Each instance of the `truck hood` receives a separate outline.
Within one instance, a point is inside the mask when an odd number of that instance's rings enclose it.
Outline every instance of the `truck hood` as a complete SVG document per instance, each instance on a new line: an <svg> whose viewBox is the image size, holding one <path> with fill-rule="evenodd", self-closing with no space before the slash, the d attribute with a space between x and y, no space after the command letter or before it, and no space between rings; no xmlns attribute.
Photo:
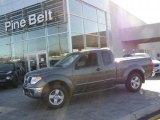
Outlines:
<svg viewBox="0 0 160 120"><path fill-rule="evenodd" d="M38 70L32 71L27 73L26 76L45 76L52 73L53 75L53 71L56 75L56 73L60 73L61 69L64 69L61 67L46 67L48 68L43 68Z"/></svg>

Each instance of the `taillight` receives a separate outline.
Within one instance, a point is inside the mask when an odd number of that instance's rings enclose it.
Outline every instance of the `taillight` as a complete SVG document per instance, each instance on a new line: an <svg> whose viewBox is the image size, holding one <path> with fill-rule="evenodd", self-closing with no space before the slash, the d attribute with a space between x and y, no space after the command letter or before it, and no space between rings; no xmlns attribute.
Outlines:
<svg viewBox="0 0 160 120"><path fill-rule="evenodd" d="M150 66L153 70L154 66L153 61L151 59L150 64Z"/></svg>

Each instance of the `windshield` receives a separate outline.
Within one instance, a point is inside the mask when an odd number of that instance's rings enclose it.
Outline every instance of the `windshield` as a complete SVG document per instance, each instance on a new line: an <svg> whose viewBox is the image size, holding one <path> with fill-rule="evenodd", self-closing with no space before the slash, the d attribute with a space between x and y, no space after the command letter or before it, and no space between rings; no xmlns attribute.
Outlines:
<svg viewBox="0 0 160 120"><path fill-rule="evenodd" d="M71 64L72 62L73 64L73 62L79 55L79 53L73 53L71 54L70 54L65 57L56 63L54 66L59 67L65 67Z"/></svg>
<svg viewBox="0 0 160 120"><path fill-rule="evenodd" d="M13 71L14 70L14 66L11 62L10 64L0 64L0 72L6 72Z"/></svg>

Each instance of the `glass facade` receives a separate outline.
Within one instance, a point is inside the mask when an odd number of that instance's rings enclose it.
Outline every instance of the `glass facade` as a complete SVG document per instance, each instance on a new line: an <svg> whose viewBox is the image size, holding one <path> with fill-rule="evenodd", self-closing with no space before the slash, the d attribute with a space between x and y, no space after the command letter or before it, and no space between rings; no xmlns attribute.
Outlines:
<svg viewBox="0 0 160 120"><path fill-rule="evenodd" d="M7 12L7 10L4 11L0 10L0 62L4 62L15 61L22 62L23 67L28 71L34 70L40 68L39 64L45 61L46 67L54 65L57 60L68 53L79 50L91 48L99 48L107 46L107 30L106 13L105 11L87 3L82 0L27 0L14 0L8 1L0 0L0 7L6 9L13 4L14 8L16 5L17 9L10 8ZM38 20L32 25L29 24L32 22L34 23L34 20ZM17 7L18 4L22 6L21 7ZM53 14L49 12L54 11ZM52 18L52 20L48 20Z"/></svg>
<svg viewBox="0 0 160 120"><path fill-rule="evenodd" d="M107 16L106 11L95 5L96 0L92 1L88 1L76 0L69 0L69 12L71 31L72 49L72 51L75 51L83 49L94 48L98 48L107 47L107 23L106 18ZM98 3L100 2L97 0L97 4Z"/></svg>

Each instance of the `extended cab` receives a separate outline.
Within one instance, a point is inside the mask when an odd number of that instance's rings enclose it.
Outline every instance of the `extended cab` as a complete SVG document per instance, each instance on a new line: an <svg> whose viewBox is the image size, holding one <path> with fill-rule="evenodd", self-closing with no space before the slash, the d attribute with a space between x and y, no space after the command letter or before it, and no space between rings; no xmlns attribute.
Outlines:
<svg viewBox="0 0 160 120"><path fill-rule="evenodd" d="M57 63L56 63L54 67L46 68L30 72L25 75L24 83L23 87L25 95L35 98L40 98L44 99L48 106L55 108L62 107L69 99L72 95L77 94L84 92L93 91L110 88L117 84L125 84L126 88L131 92L135 92L140 90L141 86L145 81L145 78L150 76L152 71L153 67L151 63L151 58L147 57L142 57L120 58L115 60L111 51L107 49L102 49L92 50L77 52L69 54Z"/></svg>

